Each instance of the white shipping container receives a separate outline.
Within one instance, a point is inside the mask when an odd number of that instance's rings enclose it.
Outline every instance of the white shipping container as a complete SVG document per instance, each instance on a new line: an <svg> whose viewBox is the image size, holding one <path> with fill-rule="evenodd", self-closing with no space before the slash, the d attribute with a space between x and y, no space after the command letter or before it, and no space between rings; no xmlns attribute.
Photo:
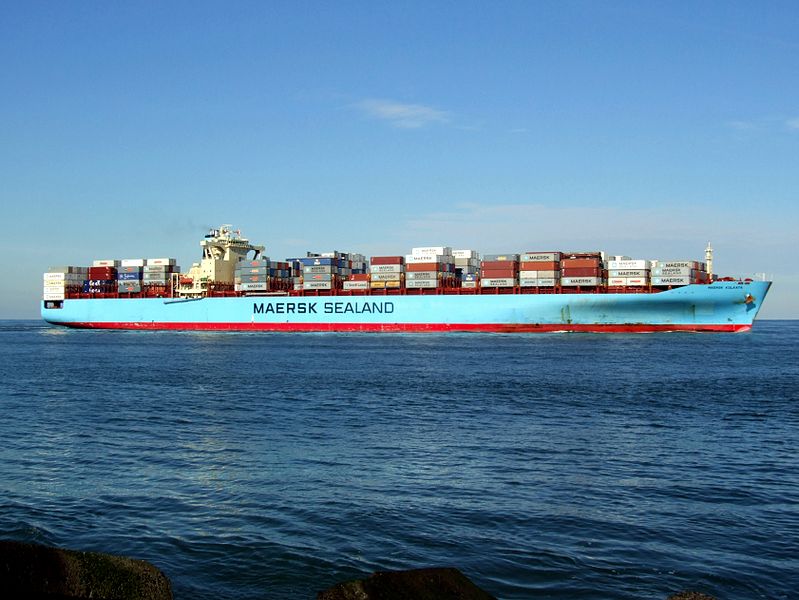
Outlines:
<svg viewBox="0 0 799 600"><path fill-rule="evenodd" d="M332 281L313 281L311 282L305 282L303 285L303 289L309 290L318 289L332 289L333 285Z"/></svg>
<svg viewBox="0 0 799 600"><path fill-rule="evenodd" d="M423 272L408 272L406 275L406 280L410 281L411 280L417 281L418 280L438 280L442 274L437 271L425 271Z"/></svg>
<svg viewBox="0 0 799 600"><path fill-rule="evenodd" d="M480 267L480 260L476 258L455 258L454 261L455 266L462 267L469 266Z"/></svg>
<svg viewBox="0 0 799 600"><path fill-rule="evenodd" d="M452 256L457 259L474 259L479 260L479 256L480 256L478 252L474 250L453 250Z"/></svg>
<svg viewBox="0 0 799 600"><path fill-rule="evenodd" d="M63 285L43 285L43 293L47 294L50 293L55 294L59 293L63 294L67 286Z"/></svg>
<svg viewBox="0 0 799 600"><path fill-rule="evenodd" d="M478 287L478 282L476 281L463 281L461 285L462 288L473 289Z"/></svg>
<svg viewBox="0 0 799 600"><path fill-rule="evenodd" d="M696 275L697 271L689 267L667 267L659 266L651 271L652 276L666 277L673 276L684 276L686 277Z"/></svg>
<svg viewBox="0 0 799 600"><path fill-rule="evenodd" d="M401 273L393 272L383 272L379 273L372 273L370 277L372 281L399 281L402 275Z"/></svg>
<svg viewBox="0 0 799 600"><path fill-rule="evenodd" d="M538 287L552 287L556 286L559 282L559 278L538 278Z"/></svg>
<svg viewBox="0 0 799 600"><path fill-rule="evenodd" d="M268 282L254 282L256 283L246 282L235 285L236 291L267 291L268 287Z"/></svg>
<svg viewBox="0 0 799 600"><path fill-rule="evenodd" d="M144 259L122 259L120 262L120 266L125 267L142 267L146 264Z"/></svg>
<svg viewBox="0 0 799 600"><path fill-rule="evenodd" d="M383 265L373 265L369 268L372 274L377 273L400 273L404 272L404 265L387 264Z"/></svg>
<svg viewBox="0 0 799 600"><path fill-rule="evenodd" d="M343 283L343 290L364 290L369 289L369 281L347 281Z"/></svg>
<svg viewBox="0 0 799 600"><path fill-rule="evenodd" d="M443 256L452 256L452 247L442 247L418 247L410 249L413 256L426 256L430 255Z"/></svg>
<svg viewBox="0 0 799 600"><path fill-rule="evenodd" d="M611 270L648 270L650 267L650 260L639 260L609 260L606 267Z"/></svg>
<svg viewBox="0 0 799 600"><path fill-rule="evenodd" d="M92 266L95 267L116 267L120 266L120 261L115 259L99 259L93 261Z"/></svg>
<svg viewBox="0 0 799 600"><path fill-rule="evenodd" d="M561 285L569 287L574 286L596 286L602 284L602 278L598 277L567 277L561 279Z"/></svg>
<svg viewBox="0 0 799 600"><path fill-rule="evenodd" d="M59 292L61 293L44 293L43 296L43 300L48 301L60 300L64 300L65 298L63 291Z"/></svg>
<svg viewBox="0 0 799 600"><path fill-rule="evenodd" d="M516 278L493 278L489 279L481 279L481 287L514 287L516 284Z"/></svg>
<svg viewBox="0 0 799 600"><path fill-rule="evenodd" d="M156 266L173 266L177 263L175 258L150 258L146 260L146 264ZM106 266L104 265L97 265L100 266Z"/></svg>
<svg viewBox="0 0 799 600"><path fill-rule="evenodd" d="M424 255L406 255L405 260L406 264L433 263L450 263L452 259L449 257L431 254L426 254Z"/></svg>
<svg viewBox="0 0 799 600"><path fill-rule="evenodd" d="M79 283L83 281L86 277L82 274L74 273L43 273L43 280L46 285L46 282L62 282Z"/></svg>
<svg viewBox="0 0 799 600"><path fill-rule="evenodd" d="M406 288L435 288L439 285L437 280L409 280L405 282Z"/></svg>
<svg viewBox="0 0 799 600"><path fill-rule="evenodd" d="M608 279L608 286L644 286L648 284L648 279L641 277L612 277Z"/></svg>
<svg viewBox="0 0 799 600"><path fill-rule="evenodd" d="M699 263L696 261L660 261L658 264L659 267L668 268L682 268L699 269Z"/></svg>
<svg viewBox="0 0 799 600"><path fill-rule="evenodd" d="M675 285L679 286L691 284L694 280L690 277L685 276L683 277L652 277L652 286L664 286Z"/></svg>
<svg viewBox="0 0 799 600"><path fill-rule="evenodd" d="M521 254L520 260L524 262L559 262L561 257L561 252L529 252Z"/></svg>

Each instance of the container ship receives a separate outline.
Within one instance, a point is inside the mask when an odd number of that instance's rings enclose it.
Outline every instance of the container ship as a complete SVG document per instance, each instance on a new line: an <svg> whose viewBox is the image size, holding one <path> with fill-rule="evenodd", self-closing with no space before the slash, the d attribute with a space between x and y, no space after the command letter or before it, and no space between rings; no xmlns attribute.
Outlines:
<svg viewBox="0 0 799 600"><path fill-rule="evenodd" d="M638 259L595 252L531 251L481 256L477 251L438 246L413 248L408 255L366 257L356 253L333 251L276 261L264 255L265 247L253 244L228 224L212 230L200 241L202 257L183 273L174 258L126 259L97 259L89 266L52 267L44 274L41 316L48 323L77 328L148 330L189 330L355 332L656 332L660 331L737 332L750 330L772 282L717 276L712 273L712 247L708 244L704 261Z"/></svg>

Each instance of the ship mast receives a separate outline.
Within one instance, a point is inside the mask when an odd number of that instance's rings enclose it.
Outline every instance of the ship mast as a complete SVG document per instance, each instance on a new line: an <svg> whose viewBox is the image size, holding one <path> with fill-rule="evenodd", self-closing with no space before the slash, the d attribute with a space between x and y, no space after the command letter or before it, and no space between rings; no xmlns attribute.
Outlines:
<svg viewBox="0 0 799 600"><path fill-rule="evenodd" d="M705 254L706 270L711 281L713 280L713 249L709 241L706 249Z"/></svg>

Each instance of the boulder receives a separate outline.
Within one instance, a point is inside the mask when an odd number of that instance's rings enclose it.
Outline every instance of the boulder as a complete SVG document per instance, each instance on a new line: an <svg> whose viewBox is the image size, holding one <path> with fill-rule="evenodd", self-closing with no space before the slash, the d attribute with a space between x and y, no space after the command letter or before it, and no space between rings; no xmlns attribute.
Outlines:
<svg viewBox="0 0 799 600"><path fill-rule="evenodd" d="M479 588L456 568L428 568L393 572L378 572L365 579L338 584L318 594L316 600L490 600L496 600L493 596Z"/></svg>
<svg viewBox="0 0 799 600"><path fill-rule="evenodd" d="M161 571L146 561L100 553L76 551L11 541L0 541L0 588L6 597L33 597L65 600L69 599L118 600L134 599L141 600L171 600L172 596L170 581Z"/></svg>

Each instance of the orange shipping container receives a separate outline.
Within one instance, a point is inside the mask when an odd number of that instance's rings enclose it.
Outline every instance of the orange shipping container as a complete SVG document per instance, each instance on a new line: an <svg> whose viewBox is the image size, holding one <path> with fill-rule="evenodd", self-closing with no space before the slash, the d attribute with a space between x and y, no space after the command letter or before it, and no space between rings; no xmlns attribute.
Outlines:
<svg viewBox="0 0 799 600"><path fill-rule="evenodd" d="M517 270L518 268L518 263L510 261L481 261L481 268L484 270L505 269L506 270L512 269Z"/></svg>
<svg viewBox="0 0 799 600"><path fill-rule="evenodd" d="M483 279L492 279L511 278L515 278L518 272L514 269L506 269L482 269L481 275Z"/></svg>
<svg viewBox="0 0 799 600"><path fill-rule="evenodd" d="M520 271L556 271L560 269L560 262L554 261L524 261L520 263Z"/></svg>
<svg viewBox="0 0 799 600"><path fill-rule="evenodd" d="M406 265L406 271L409 272L440 271L441 271L441 263L411 263Z"/></svg>
<svg viewBox="0 0 799 600"><path fill-rule="evenodd" d="M583 259L563 259L561 262L561 267L565 269L566 268L596 268L600 266L600 258L585 258Z"/></svg>

